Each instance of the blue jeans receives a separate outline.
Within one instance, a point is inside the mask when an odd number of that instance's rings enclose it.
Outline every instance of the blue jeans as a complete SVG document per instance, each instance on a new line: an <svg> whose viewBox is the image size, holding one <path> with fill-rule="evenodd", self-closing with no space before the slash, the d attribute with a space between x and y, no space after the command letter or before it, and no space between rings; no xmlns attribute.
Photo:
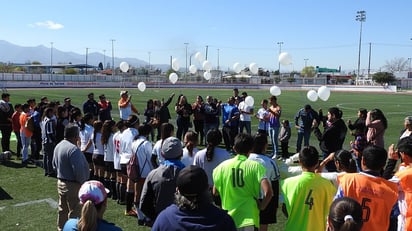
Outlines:
<svg viewBox="0 0 412 231"><path fill-rule="evenodd" d="M300 152L300 151L302 147L302 141L304 142L304 146L308 146L309 144L310 137L311 133L310 129L309 131L300 132L299 130L297 139L296 148L296 152Z"/></svg>
<svg viewBox="0 0 412 231"><path fill-rule="evenodd" d="M26 135L24 131L22 132L21 133L22 149L22 160L25 161L28 159L28 151L31 141L31 137L26 137Z"/></svg>
<svg viewBox="0 0 412 231"><path fill-rule="evenodd" d="M239 122L240 133L244 133L243 132L244 127L246 129L246 133L251 134L251 121L239 121Z"/></svg>
<svg viewBox="0 0 412 231"><path fill-rule="evenodd" d="M269 127L269 134L272 146L272 157L276 157L278 153L278 139L280 127Z"/></svg>

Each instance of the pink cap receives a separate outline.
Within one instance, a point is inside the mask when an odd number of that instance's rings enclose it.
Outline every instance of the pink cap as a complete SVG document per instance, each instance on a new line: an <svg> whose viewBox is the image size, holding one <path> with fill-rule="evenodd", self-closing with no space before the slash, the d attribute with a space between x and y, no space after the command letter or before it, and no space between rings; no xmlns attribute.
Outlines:
<svg viewBox="0 0 412 231"><path fill-rule="evenodd" d="M90 180L92 181L86 181L81 187L78 193L79 198L81 204L84 204L87 200L91 200L95 206L96 205L102 203L107 197L107 193L109 192L108 188L107 190L102 183L98 181Z"/></svg>

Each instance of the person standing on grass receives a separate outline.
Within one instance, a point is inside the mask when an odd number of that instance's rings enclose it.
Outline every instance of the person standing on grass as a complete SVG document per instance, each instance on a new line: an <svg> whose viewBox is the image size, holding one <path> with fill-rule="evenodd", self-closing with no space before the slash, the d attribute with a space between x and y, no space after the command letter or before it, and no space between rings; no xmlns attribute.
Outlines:
<svg viewBox="0 0 412 231"><path fill-rule="evenodd" d="M98 119L103 122L104 122L107 120L112 120L111 112L112 110L112 105L110 101L105 98L107 97L103 94L99 96L99 101L98 103L99 109L98 113L99 115Z"/></svg>
<svg viewBox="0 0 412 231"><path fill-rule="evenodd" d="M21 104L17 104L13 107L15 108L15 112L13 114L11 118L12 120L12 125L13 131L16 137L17 142L16 149L16 157L19 158L21 157L22 143L20 133L21 126L20 123L19 118L21 114L22 110L22 106Z"/></svg>
<svg viewBox="0 0 412 231"><path fill-rule="evenodd" d="M120 99L118 102L118 107L120 115L120 119L124 120L124 121L128 120L128 117L133 113L137 113L135 114L139 115L139 113L135 106L131 103L131 100L132 96L130 95L129 97L128 92L129 91L121 91L120 94Z"/></svg>
<svg viewBox="0 0 412 231"><path fill-rule="evenodd" d="M4 152L6 151L10 151L10 140L12 129L12 121L11 116L13 115L14 111L12 104L10 102L10 94L8 93L2 93L0 103L0 129L2 137L1 140L2 151Z"/></svg>
<svg viewBox="0 0 412 231"><path fill-rule="evenodd" d="M297 112L294 119L295 121L295 128L297 129L298 133L297 141L296 146L296 153L300 152L300 151L302 147L302 141L305 147L309 145L310 138L312 131L312 125L314 120L319 120L319 118L318 113L314 110L312 109L311 105L307 104Z"/></svg>
<svg viewBox="0 0 412 231"><path fill-rule="evenodd" d="M66 222L64 226L63 231L87 231L91 230L96 231L121 231L122 229L116 226L112 223L107 222L103 219L103 215L107 208L107 197L108 191L101 182L97 181L86 181L81 187L78 194L79 199L82 206L81 214L79 218L70 219Z"/></svg>
<svg viewBox="0 0 412 231"><path fill-rule="evenodd" d="M282 122L282 126L280 130L279 136L279 140L281 144L282 155L282 159L287 159L289 156L288 145L289 147L289 142L291 135L291 130L290 125L288 120L283 120Z"/></svg>
<svg viewBox="0 0 412 231"><path fill-rule="evenodd" d="M240 114L238 108L235 104L235 98L233 97L229 97L227 101L228 102L221 105L222 109L222 131L224 143L227 151L232 152L233 152L232 148L233 148L235 138L238 133L239 115Z"/></svg>
<svg viewBox="0 0 412 231"><path fill-rule="evenodd" d="M79 138L79 127L74 124L69 124L65 129L64 136L64 140L57 144L54 150L53 159L53 167L56 172L58 181L57 182L57 190L59 198L58 206L59 205L58 211L57 226L59 231L61 231L66 221L70 218L79 217L81 208L77 194L82 184L89 179L89 166L86 158L77 145Z"/></svg>
<svg viewBox="0 0 412 231"><path fill-rule="evenodd" d="M268 110L268 101L267 99L263 99L261 102L261 106L262 106L257 112L255 116L259 121L258 125L258 129L257 133L262 134L268 135L269 121L269 115L270 117Z"/></svg>
<svg viewBox="0 0 412 231"><path fill-rule="evenodd" d="M146 225L151 225L156 219L159 213L174 202L174 197L176 190L176 181L178 173L186 166L179 160L182 158L183 148L180 140L175 137L170 137L164 140L161 148L162 154L165 160L160 166L150 172L146 177L140 199L140 210L147 216ZM142 225L141 221L138 225Z"/></svg>
<svg viewBox="0 0 412 231"><path fill-rule="evenodd" d="M189 128L191 124L190 116L193 114L192 107L187 101L187 97L183 95L179 95L177 102L175 106L176 118L176 123L177 127L176 136L178 139L183 140L183 136L185 135Z"/></svg>
<svg viewBox="0 0 412 231"><path fill-rule="evenodd" d="M266 170L265 174L270 183L273 192L273 196L268 205L265 209L260 211L260 226L259 231L267 231L269 224L273 224L277 223L277 218L276 216L278 207L279 199L279 187L280 173L276 161L267 156L266 157L266 153L268 145L267 136L264 134L257 133L254 137L254 141L252 153L249 155L248 159L260 163L264 166ZM260 200L263 198L259 198Z"/></svg>
<svg viewBox="0 0 412 231"><path fill-rule="evenodd" d="M237 154L236 156L219 164L213 171L213 182L214 180L213 194L216 196L220 195L223 209L228 211L228 214L234 219L237 229L248 230L253 230L260 225L259 211L265 209L270 202L273 195L272 189L269 181L266 176L266 170L263 165L255 161L249 160L248 157L253 147L254 140L252 136L246 133L240 133L235 137L234 150Z"/></svg>
<svg viewBox="0 0 412 231"><path fill-rule="evenodd" d="M300 230L326 230L326 219L329 207L333 200L336 190L336 189L331 182L323 178L315 172L319 162L319 154L315 147L311 146L307 146L302 148L299 154L299 162L302 167L302 174L297 176L291 177L281 181L280 186L284 200L283 209L282 210L287 218L285 230L289 231Z"/></svg>
<svg viewBox="0 0 412 231"><path fill-rule="evenodd" d="M388 127L388 123L386 118L382 111L379 109L374 109L370 111L367 114L365 122L367 129L366 139L368 144L372 144L384 148L384 137L385 131Z"/></svg>
<svg viewBox="0 0 412 231"><path fill-rule="evenodd" d="M272 96L269 98L270 106L268 110L269 112L269 135L271 140L272 150L272 158L276 158L278 154L278 139L280 127L280 118L282 110L281 106L277 103L277 98L276 96Z"/></svg>
<svg viewBox="0 0 412 231"><path fill-rule="evenodd" d="M96 120L98 119L99 109L99 105L95 99L94 98L94 93L90 93L88 94L88 98L83 104L83 114L90 113L93 115L94 120Z"/></svg>
<svg viewBox="0 0 412 231"><path fill-rule="evenodd" d="M29 161L28 152L29 147L31 142L31 137L33 133L33 126L26 126L26 124L29 124L30 116L30 109L28 104L23 104L22 107L22 112L19 119L21 127L20 131L22 144L22 165L27 165Z"/></svg>
<svg viewBox="0 0 412 231"><path fill-rule="evenodd" d="M53 119L55 115L54 113L54 109L52 108L46 108L45 110L43 119L41 125L42 136L43 152L43 163L45 172L45 176L56 177L56 173L53 169L52 164L54 151L56 144L56 123L54 119Z"/></svg>
<svg viewBox="0 0 412 231"><path fill-rule="evenodd" d="M250 106L246 104L245 100L248 95L247 96L247 92L242 92L242 100L243 101L239 102L238 108L240 113L239 120L239 132L243 134L243 130L246 129L246 133L251 134L251 115L253 115L254 111L254 110L253 106Z"/></svg>
<svg viewBox="0 0 412 231"><path fill-rule="evenodd" d="M200 139L200 143L198 140L198 144L203 145L205 136L204 130L204 124L205 116L203 112L202 113L202 108L204 104L204 102L202 96L198 95L196 98L196 100L192 105L193 117L193 121L194 129L197 134L199 134Z"/></svg>

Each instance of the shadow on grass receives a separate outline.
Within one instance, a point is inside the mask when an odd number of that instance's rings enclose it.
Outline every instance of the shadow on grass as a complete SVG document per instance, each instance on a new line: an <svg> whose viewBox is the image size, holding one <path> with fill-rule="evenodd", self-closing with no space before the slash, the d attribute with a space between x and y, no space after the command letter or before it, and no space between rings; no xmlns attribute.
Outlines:
<svg viewBox="0 0 412 231"><path fill-rule="evenodd" d="M0 189L0 200L9 200L13 199L1 186Z"/></svg>

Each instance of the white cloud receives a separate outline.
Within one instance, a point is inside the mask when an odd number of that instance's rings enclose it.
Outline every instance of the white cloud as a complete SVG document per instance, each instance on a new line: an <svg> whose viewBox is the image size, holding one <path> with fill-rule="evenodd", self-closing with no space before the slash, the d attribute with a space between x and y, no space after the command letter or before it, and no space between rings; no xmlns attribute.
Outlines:
<svg viewBox="0 0 412 231"><path fill-rule="evenodd" d="M54 30L58 30L64 28L64 25L58 23L52 22L54 21L46 20L48 21L41 22L37 22L33 24L29 24L29 26L34 27L38 27Z"/></svg>

